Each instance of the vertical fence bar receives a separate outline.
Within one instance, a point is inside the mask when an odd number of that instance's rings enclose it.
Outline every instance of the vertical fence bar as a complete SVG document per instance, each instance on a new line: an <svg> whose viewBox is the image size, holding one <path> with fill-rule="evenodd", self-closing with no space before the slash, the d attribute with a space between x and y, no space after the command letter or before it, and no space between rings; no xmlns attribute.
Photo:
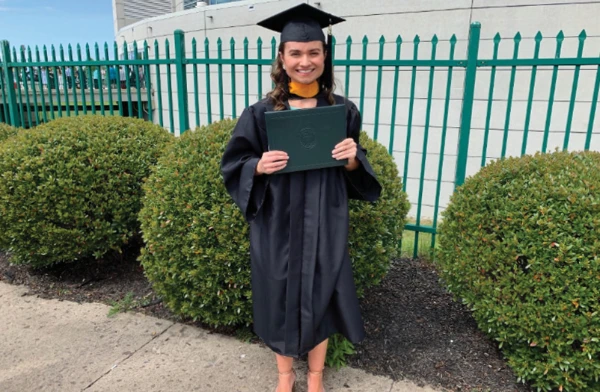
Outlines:
<svg viewBox="0 0 600 392"><path fill-rule="evenodd" d="M48 102L50 106L51 118L54 119L56 118L55 113L53 101L52 91L51 91L55 84L55 81L53 80L51 85L50 70L50 69L48 66L47 71L47 78L48 84L47 82L48 90ZM47 48L44 44L43 48L44 62L48 62Z"/></svg>
<svg viewBox="0 0 600 392"><path fill-rule="evenodd" d="M56 66L54 68L54 81L53 86L55 89L57 106L58 108L58 116L62 118L62 107L60 91L60 82L59 73L60 67ZM51 58L53 63L56 63L56 56L55 49L54 45L51 45Z"/></svg>
<svg viewBox="0 0 600 392"><path fill-rule="evenodd" d="M13 72L13 85L16 84L15 88L17 89L18 95L17 93L18 99L18 109L19 107L18 113L20 117L20 122L21 126L25 125L25 112L21 86L20 80L21 76L19 73L19 67L17 64ZM18 62L17 52L15 47L13 47L13 55L12 59L15 64Z"/></svg>
<svg viewBox="0 0 600 392"><path fill-rule="evenodd" d="M600 88L600 64L597 69L596 76L595 87L594 87L589 119L588 124L588 128L586 136L585 147L584 147L586 151L590 149L592 133L594 128L595 115L599 96Z"/></svg>
<svg viewBox="0 0 600 392"><path fill-rule="evenodd" d="M244 64L244 86L245 94L244 92L245 98L245 107L249 107L249 66L246 62L246 64ZM247 37L245 37L243 42L244 46L244 57L245 63L248 59L248 48L249 42Z"/></svg>
<svg viewBox="0 0 600 392"><path fill-rule="evenodd" d="M258 77L258 100L262 99L262 65L259 64L257 67ZM257 58L262 61L262 40L260 36L257 41Z"/></svg>
<svg viewBox="0 0 600 392"><path fill-rule="evenodd" d="M521 156L525 155L527 146L528 137L532 107L533 102L537 70L537 65L533 65L532 70L530 83L529 90L528 103L526 111L526 115L523 138L521 152ZM541 32L538 31L535 37L534 60L537 60L539 58L539 54L542 38L543 38Z"/></svg>
<svg viewBox="0 0 600 392"><path fill-rule="evenodd" d="M558 69L558 65L553 65L553 71L550 90L550 96L548 102L548 107L547 111L546 120L542 145L541 153L546 153L551 123L552 114L552 110L554 102L556 84L557 80ZM556 52L555 57L556 59L560 58L562 43L564 39L564 34L562 29L556 37Z"/></svg>
<svg viewBox="0 0 600 392"><path fill-rule="evenodd" d="M31 129L32 125L31 106L29 95L29 91L27 77L27 69L28 69L25 57L25 48L21 45L20 52L21 61L24 65L23 69L22 67L22 72L23 86L26 99L26 110L28 122L28 125Z"/></svg>
<svg viewBox="0 0 600 392"><path fill-rule="evenodd" d="M76 67L72 65L69 66L71 75L70 78L70 82L72 91L74 110L76 117L79 113L78 102L77 98L76 77L75 79L76 73ZM68 59L71 64L73 61L73 56L72 47L69 43L68 48Z"/></svg>
<svg viewBox="0 0 600 392"><path fill-rule="evenodd" d="M362 129L362 122L364 118L364 107L366 76L366 66L362 64L361 69L361 76L360 101L361 125ZM363 47L362 50L362 59L364 63L367 59L368 36L364 35L362 42Z"/></svg>
<svg viewBox="0 0 600 392"><path fill-rule="evenodd" d="M70 65L71 73L70 80L71 78L71 87L73 95L73 108L77 117L79 114L79 105L77 101L77 83L75 80L75 75L78 69L74 65ZM67 53L69 57L69 62L73 64L73 48L70 43L67 49Z"/></svg>
<svg viewBox="0 0 600 392"><path fill-rule="evenodd" d="M178 95L178 105L179 121L180 135L190 128L189 123L188 97L187 84L186 54L185 53L185 36L183 30L175 30L175 41L176 71Z"/></svg>
<svg viewBox="0 0 600 392"><path fill-rule="evenodd" d="M9 124L11 123L7 101L8 103L6 92L8 88L8 87L4 82L4 70L2 67L2 71L0 74L0 90L2 97L3 103L2 108L2 112L0 112L0 115L2 115L2 122ZM35 85L35 83L32 84Z"/></svg>
<svg viewBox="0 0 600 392"><path fill-rule="evenodd" d="M194 62L193 65L193 74L194 90L195 94L194 99L195 115L196 127L200 127L200 116L199 97L200 93L199 90L197 62L197 42L196 38L192 38L192 58Z"/></svg>
<svg viewBox="0 0 600 392"><path fill-rule="evenodd" d="M477 61L479 48L481 24L477 22L471 24L469 36L467 64L463 98L463 106L461 112L460 128L459 135L457 165L455 179L455 187L463 184L466 176L466 170L471 126L475 84L477 67Z"/></svg>
<svg viewBox="0 0 600 392"><path fill-rule="evenodd" d="M87 83L84 71L83 70L83 66L79 65L78 70L80 85L82 105L82 108L84 115L87 114L87 109L86 96L85 91L87 87ZM81 48L79 44L77 44L77 61L80 62L82 61Z"/></svg>
<svg viewBox="0 0 600 392"><path fill-rule="evenodd" d="M17 112L18 111L14 86L14 78L13 71L9 64L11 62L10 49L10 45L8 41L1 41L0 43L2 54L1 52L2 60L2 76L5 83L3 87L3 99L5 110L6 110L5 121L13 126L18 127L21 125Z"/></svg>
<svg viewBox="0 0 600 392"><path fill-rule="evenodd" d="M103 115L105 115L103 84L102 74L100 65L99 64L97 69L98 75L98 85L99 97L101 113ZM94 48L95 55L97 63L101 61L100 57L99 46L97 42L96 41ZM109 73L107 70L107 80L109 80Z"/></svg>
<svg viewBox="0 0 600 392"><path fill-rule="evenodd" d="M62 82L64 93L65 99L65 103L67 116L70 116L70 111L71 113L70 107L67 78L65 65L64 67L64 64L61 68L63 83ZM62 43L59 47L59 52L60 60L63 65L65 61L64 58L64 49L62 45Z"/></svg>
<svg viewBox="0 0 600 392"><path fill-rule="evenodd" d="M111 116L114 115L114 102L112 86L114 81L116 82L117 79L115 74L119 71L113 67L115 66L107 65L106 68L106 75L108 75L107 83L107 87L109 104L109 112ZM104 47L104 56L106 61L110 60L109 59L109 51L108 44L109 43L105 42Z"/></svg>
<svg viewBox="0 0 600 392"><path fill-rule="evenodd" d="M125 70L124 65L120 65L117 69L116 77L117 83L117 95L119 114L121 116L123 116L123 112L122 89L122 83L121 76L121 69ZM115 60L119 59L118 49L118 45L116 40L113 45L113 49ZM126 71L123 71L124 76Z"/></svg>
<svg viewBox="0 0 600 392"><path fill-rule="evenodd" d="M236 79L235 64L231 64L231 78L232 100L232 109L231 118L235 120L237 112L236 101L237 97L236 86ZM230 58L235 61L235 41L233 36L230 41L230 49L231 53ZM272 47L275 49L275 46Z"/></svg>
<svg viewBox="0 0 600 392"><path fill-rule="evenodd" d="M393 152L395 131L396 113L398 90L399 72L399 67L397 64L394 68L394 76L393 93L391 114L390 135L388 152L391 155ZM402 39L400 35L398 35L396 41L396 61L400 61Z"/></svg>
<svg viewBox="0 0 600 392"><path fill-rule="evenodd" d="M567 150L569 142L571 131L572 122L576 99L580 70L581 66L576 64L575 68L572 89L569 110L567 118L566 129L563 144L563 150ZM581 59L583 53L584 45L587 35L584 29L580 34L578 38L579 42L577 55L577 59Z"/></svg>
<svg viewBox="0 0 600 392"><path fill-rule="evenodd" d="M161 87L160 66L158 62L159 58L159 47L158 40L155 40L154 43L155 55L155 59L157 62L155 65L156 82L158 111L159 125L164 128L163 114L162 93Z"/></svg>
<svg viewBox="0 0 600 392"><path fill-rule="evenodd" d="M483 150L482 154L481 167L486 166L487 154L487 150L489 138L491 116L492 112L493 100L493 96L495 84L496 67L494 64L491 71L489 92L486 119L484 138ZM497 33L494 38L494 50L493 59L496 60L498 56L499 45L501 41L501 37L499 33Z"/></svg>
<svg viewBox="0 0 600 392"><path fill-rule="evenodd" d="M128 112L127 115L128 117L132 117L133 111L132 99L131 94L131 76L130 78L131 72L130 65L126 63L125 66L125 84L127 95ZM129 60L128 46L126 40L123 43L123 56L125 61ZM167 42L167 53L168 51L168 40Z"/></svg>
<svg viewBox="0 0 600 392"><path fill-rule="evenodd" d="M88 66L87 69L88 73L87 78L89 87L90 95L90 102L92 114L96 114L95 94L95 90L93 74L96 70L92 70L93 66ZM88 62L92 60L91 57L89 44L86 44L85 48L86 52L86 59Z"/></svg>
<svg viewBox="0 0 600 392"><path fill-rule="evenodd" d="M374 128L374 139L376 142L378 138L379 120L380 107L381 95L382 71L383 67L379 64L378 69L377 83L376 94L375 121ZM385 38L382 34L379 41L379 61L383 61Z"/></svg>
<svg viewBox="0 0 600 392"><path fill-rule="evenodd" d="M134 67L136 94L137 102L137 106L136 104L138 114L138 118L143 118L143 115L141 91L140 77L139 72L141 66L136 64L132 67ZM133 48L135 59L138 60L138 50L137 41L133 41Z"/></svg>
<svg viewBox="0 0 600 392"><path fill-rule="evenodd" d="M31 71L32 73L32 77L31 84L34 106L34 112L35 122L37 126L39 123L39 118L38 113L39 107L37 97L37 95L35 79L33 76L34 72L32 67ZM30 47L28 45L27 50L28 63L32 63L32 52ZM41 76L38 70L38 80ZM6 103L6 99L4 99L5 104ZM1 80L1 75L0 78Z"/></svg>
<svg viewBox="0 0 600 392"><path fill-rule="evenodd" d="M408 168L410 152L410 148L412 136L412 127L414 108L415 95L415 91L417 71L416 66L412 66L411 80L411 84L409 102L408 122L407 127L407 132L405 148L405 155L403 177L402 183L403 187L403 191L407 192L406 191L408 176ZM413 59L418 61L418 52L420 41L418 34L413 41Z"/></svg>
<svg viewBox="0 0 600 392"><path fill-rule="evenodd" d="M3 123L10 124L10 119L7 118L6 102L5 97L5 89L3 79L3 74L0 70L0 93L2 97L2 109L0 112L0 123Z"/></svg>
<svg viewBox="0 0 600 392"><path fill-rule="evenodd" d="M210 65L207 61L205 66L206 80L207 105L208 124L212 124L212 112L211 95L210 72ZM205 60L208 60L210 59L209 44L208 36L206 37L204 42L205 52Z"/></svg>
<svg viewBox="0 0 600 392"><path fill-rule="evenodd" d="M345 95L347 99L349 97L350 75L350 66L348 65L346 66L345 79ZM352 39L349 35L346 40L346 60L350 60L351 58Z"/></svg>
<svg viewBox="0 0 600 392"><path fill-rule="evenodd" d="M0 93L3 99L2 101L3 105L2 104L2 109L0 112L0 123L5 123L9 124L10 120L6 118L6 113L8 112L4 109L6 108L5 101L4 85L3 80L3 75L0 71Z"/></svg>
<svg viewBox="0 0 600 392"><path fill-rule="evenodd" d="M516 74L516 65L511 66L511 75L509 85L509 89L507 101L507 108L505 120L505 124L503 138L501 154L501 158L505 157L506 153L508 138L513 99L515 78ZM519 48L521 40L521 35L518 31L514 38L514 45L513 60L517 60L518 56Z"/></svg>
<svg viewBox="0 0 600 392"><path fill-rule="evenodd" d="M428 142L432 102L435 71L435 66L430 66L426 113L424 134L423 138L422 153L421 168L419 184L419 191L417 207L416 226L420 228L421 220L422 206L425 174ZM434 35L431 41L432 45L431 60L435 62L438 40L437 35ZM415 238L413 250L413 258L417 258L418 254L419 236L419 231L415 231Z"/></svg>
<svg viewBox="0 0 600 392"><path fill-rule="evenodd" d="M224 108L223 85L223 76L222 53L222 41L220 36L217 41L217 57L218 61L217 70L218 80L219 96L220 118L222 121L224 118Z"/></svg>
<svg viewBox="0 0 600 392"><path fill-rule="evenodd" d="M40 66L38 70L39 74L38 80L40 88L40 96L42 104L42 111L43 121L46 122L48 121L47 116L45 97L44 90L43 76L45 72L46 78L46 83L48 80L48 69ZM40 62L39 48L36 44L35 50L36 54L36 62Z"/></svg>
<svg viewBox="0 0 600 392"><path fill-rule="evenodd" d="M449 111L449 107L451 95L451 90L453 67L449 66L448 71L445 100L441 140L440 153L438 168L436 190L435 200L434 204L433 223L434 232L431 237L431 249L435 246L438 219L440 193L441 195L441 188L443 172L443 167L445 152L445 148ZM457 40L456 35L453 34L450 40L450 50L449 59L454 61L455 48Z"/></svg>
<svg viewBox="0 0 600 392"><path fill-rule="evenodd" d="M169 107L170 129L170 133L175 133L174 123L174 119L173 110L174 110L173 103L172 83L171 70L171 66L170 62L166 64L167 78L167 94ZM170 46L169 41L170 40L166 39L165 46L165 56L167 60L171 60L170 53Z"/></svg>
<svg viewBox="0 0 600 392"><path fill-rule="evenodd" d="M146 88L147 102L148 118L150 122L154 122L153 116L152 93L152 88L150 76L149 50L149 46L147 40L144 40L144 48L143 59L147 62L144 65L144 83Z"/></svg>

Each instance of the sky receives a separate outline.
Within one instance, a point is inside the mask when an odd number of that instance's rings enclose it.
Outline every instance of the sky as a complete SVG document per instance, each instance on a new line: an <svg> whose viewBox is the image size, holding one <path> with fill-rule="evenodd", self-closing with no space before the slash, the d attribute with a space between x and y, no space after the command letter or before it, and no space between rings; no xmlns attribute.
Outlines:
<svg viewBox="0 0 600 392"><path fill-rule="evenodd" d="M55 45L58 51L58 44L64 44L66 53L66 45L71 43L74 50L77 43L81 43L83 51L85 43L90 43L90 48L93 54L93 43L98 42L102 53L104 42L108 42L111 50L114 36L112 0L0 0L0 40L8 40L10 45L18 48L22 45L31 46L32 51L36 45Z"/></svg>

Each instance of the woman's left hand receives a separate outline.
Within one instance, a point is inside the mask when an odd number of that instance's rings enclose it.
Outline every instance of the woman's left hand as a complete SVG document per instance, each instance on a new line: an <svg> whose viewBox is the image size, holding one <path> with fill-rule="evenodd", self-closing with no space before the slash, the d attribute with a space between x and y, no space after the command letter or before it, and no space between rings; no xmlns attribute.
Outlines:
<svg viewBox="0 0 600 392"><path fill-rule="evenodd" d="M349 170L354 170L358 166L356 158L357 152L357 143L351 138L347 138L335 146L334 150L332 151L332 155L334 159L339 160L348 159L348 163L345 167Z"/></svg>

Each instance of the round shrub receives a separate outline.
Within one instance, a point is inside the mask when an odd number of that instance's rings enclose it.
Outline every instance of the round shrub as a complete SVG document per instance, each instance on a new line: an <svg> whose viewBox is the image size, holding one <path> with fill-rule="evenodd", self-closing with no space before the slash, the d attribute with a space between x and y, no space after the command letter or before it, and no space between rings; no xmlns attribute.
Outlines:
<svg viewBox="0 0 600 392"><path fill-rule="evenodd" d="M452 292L471 308L479 327L497 341L519 379L530 383L539 390L600 391L600 249L600 154L595 152L558 152L495 161L468 180L453 195L440 226L441 237L436 257L441 276Z"/></svg>
<svg viewBox="0 0 600 392"><path fill-rule="evenodd" d="M350 214L349 243L355 283L358 295L362 298L365 289L379 284L388 271L391 261L400 256L400 243L410 205L407 195L403 190L397 167L392 157L384 146L370 138L365 132L361 132L360 143L367 151L367 156L382 187L382 193L380 198L375 204L351 199L349 204Z"/></svg>
<svg viewBox="0 0 600 392"><path fill-rule="evenodd" d="M156 290L174 312L215 326L250 324L252 319L251 286L249 240L249 228L240 211L226 191L220 171L220 161L235 124L233 120L225 120L185 134L177 140L159 161L144 186L145 192L140 218L143 235L146 245L140 257L147 276ZM378 282L386 272L391 259L397 256L399 242L409 205L400 183L394 163L383 147L370 140L363 132L362 139L369 152L369 158L384 188L381 200L373 206L365 202L351 204L351 255L354 267L356 284L361 290Z"/></svg>
<svg viewBox="0 0 600 392"><path fill-rule="evenodd" d="M19 129L4 123L0 123L0 142L1 142L7 139L12 136L16 135L18 133Z"/></svg>
<svg viewBox="0 0 600 392"><path fill-rule="evenodd" d="M40 267L63 261L72 261L91 256L98 258L110 250L118 250L140 231L137 216L141 207L142 183L160 154L173 137L161 127L142 120L122 117L83 116L58 119L38 127L33 131L24 131L0 144L0 246L12 253L12 262Z"/></svg>

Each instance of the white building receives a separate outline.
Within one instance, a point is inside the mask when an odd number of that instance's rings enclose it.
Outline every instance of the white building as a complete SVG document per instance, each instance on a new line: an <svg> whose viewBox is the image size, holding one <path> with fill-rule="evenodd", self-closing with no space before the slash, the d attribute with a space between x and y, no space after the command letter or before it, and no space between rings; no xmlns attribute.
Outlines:
<svg viewBox="0 0 600 392"><path fill-rule="evenodd" d="M455 58L466 59L470 23L476 21L481 23L480 59L491 59L493 55L493 39L497 32L503 38L499 48L498 58L512 58L514 50L512 38L520 31L519 58L532 58L535 46L534 37L539 30L544 37L540 49L540 57L554 58L556 49L556 35L561 29L565 36L560 57L576 57L579 43L578 36L584 28L587 33L583 57L597 57L600 52L600 2L587 0L306 0L310 4L345 18L346 22L333 27L337 41L336 60L346 57L346 38L350 35L353 39L351 59L362 59L362 40L365 35L369 37L368 59L378 59L380 37L385 36L384 59L395 59L396 37L401 34L403 41L401 59L411 59L413 55L413 37L420 36L419 59L431 59L431 40L434 34L438 36L437 59L448 59L451 35L457 36ZM219 37L223 40L224 57L229 58L230 38L236 39L236 58L243 58L242 45L244 37L250 41L250 58L256 58L257 37L264 39L262 58L270 58L272 33L257 26L256 22L302 1L298 0L230 0L224 4L197 4L183 0L114 0L116 41L138 42L139 48L145 39L150 44L159 39L161 51L167 38L172 43L175 29L185 30L187 56L191 57L191 39L198 39L199 57L203 57L204 39L211 41L211 58L216 58L216 42ZM448 71L442 67L434 72L429 138L427 146L422 217L433 217ZM413 204L410 214L414 217L419 190L430 68L420 67L416 71L415 98L412 114L412 138L409 149L407 191ZM442 210L453 190L465 70L456 66L453 71L440 203ZM486 125L491 71L490 67L478 69L467 174L471 175L480 168ZM570 150L583 150L589 122L590 110L598 65L581 66L571 126ZM506 120L511 68L497 67L490 121L487 161L500 157ZM574 66L561 66L557 79L547 150L562 147L573 88ZM531 67L522 67L516 72L506 155L520 155L529 94ZM546 122L553 67L538 67L527 148L527 154L540 150ZM393 151L400 173L404 172L409 115L412 68L402 67L399 78ZM378 140L387 147L390 141L394 71L388 66L382 73ZM370 66L367 70L363 117L365 130L373 135L378 68ZM358 105L361 81L361 67L352 67L350 73L349 97ZM232 116L231 76L228 66L224 67L225 116ZM219 118L217 77L212 77L211 84L213 121ZM256 69L254 65L250 70L250 102L258 101ZM237 74L237 114L244 108L243 78ZM600 150L600 118L594 122L591 150ZM345 94L345 66L335 69L339 94ZM269 67L263 67L263 93L270 91ZM188 91L193 99L192 68L188 67ZM189 104L190 125L195 126L195 105ZM201 124L207 123L206 105L200 105ZM198 68L200 82L206 81L203 66ZM206 87L201 83L199 94L205 95Z"/></svg>
<svg viewBox="0 0 600 392"><path fill-rule="evenodd" d="M116 34L122 28L146 19L167 14L174 12L196 8L198 4L203 5L218 5L241 0L113 0L113 6L114 26Z"/></svg>

